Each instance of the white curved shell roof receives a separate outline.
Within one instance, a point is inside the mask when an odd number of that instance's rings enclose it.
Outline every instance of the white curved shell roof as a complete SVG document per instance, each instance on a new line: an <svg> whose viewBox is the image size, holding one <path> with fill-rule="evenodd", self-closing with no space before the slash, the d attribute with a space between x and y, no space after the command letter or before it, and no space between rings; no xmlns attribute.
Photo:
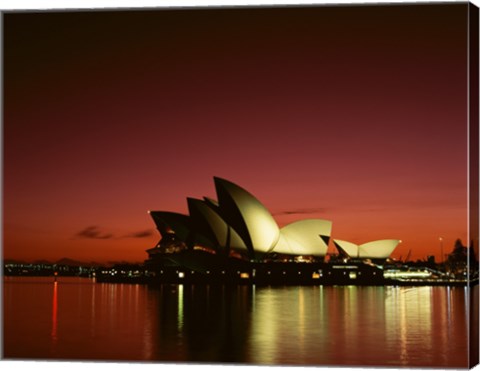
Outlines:
<svg viewBox="0 0 480 371"><path fill-rule="evenodd" d="M280 232L280 236L278 241L276 245L274 246L273 251L273 252L282 254L286 254L295 255L296 253L292 247L291 246L288 240L283 233Z"/></svg>
<svg viewBox="0 0 480 371"><path fill-rule="evenodd" d="M281 235L279 241L274 248L273 251L279 253L301 255L325 256L327 252L328 246L320 236L324 236L329 237L331 232L332 222L320 219L306 219L289 224L280 229L280 233Z"/></svg>
<svg viewBox="0 0 480 371"><path fill-rule="evenodd" d="M254 251L261 252L267 252L271 251L278 241L280 236L280 232L276 222L270 213L263 204L247 191L231 182L219 178L215 178L218 185L222 187L228 194L234 203L244 222L253 246ZM239 229L232 225L243 239L248 238L248 236L243 236ZM225 208L220 198L220 209Z"/></svg>
<svg viewBox="0 0 480 371"><path fill-rule="evenodd" d="M383 240L379 240L366 243L359 246L360 257L365 258L388 258L400 242L399 240L391 239L387 239Z"/></svg>
<svg viewBox="0 0 480 371"><path fill-rule="evenodd" d="M358 257L359 254L358 245L355 244L347 241L334 239L334 244L347 254L348 256L353 257Z"/></svg>
<svg viewBox="0 0 480 371"><path fill-rule="evenodd" d="M228 246L235 249L246 250L247 248L240 237L236 231L231 228L215 210L204 202L200 200L194 200L195 205L196 209L200 212L204 220L207 222L220 246L224 248L228 247ZM216 201L208 199L210 203L215 203Z"/></svg>
<svg viewBox="0 0 480 371"><path fill-rule="evenodd" d="M247 248L245 244L241 238L238 234L233 228L229 227L230 231L230 239L229 244L230 248L238 250L247 250Z"/></svg>
<svg viewBox="0 0 480 371"><path fill-rule="evenodd" d="M381 240L373 241L359 245L347 241L339 240L334 240L334 242L337 246L351 257L365 258L382 259L388 258L400 242L399 240L391 239Z"/></svg>

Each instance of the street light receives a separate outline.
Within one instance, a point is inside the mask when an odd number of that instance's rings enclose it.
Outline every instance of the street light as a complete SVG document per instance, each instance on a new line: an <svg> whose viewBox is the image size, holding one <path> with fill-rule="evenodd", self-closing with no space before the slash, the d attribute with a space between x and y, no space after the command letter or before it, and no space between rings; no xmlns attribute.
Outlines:
<svg viewBox="0 0 480 371"><path fill-rule="evenodd" d="M444 258L443 247L443 237L439 237L440 245L441 254L440 259L440 263L442 262Z"/></svg>

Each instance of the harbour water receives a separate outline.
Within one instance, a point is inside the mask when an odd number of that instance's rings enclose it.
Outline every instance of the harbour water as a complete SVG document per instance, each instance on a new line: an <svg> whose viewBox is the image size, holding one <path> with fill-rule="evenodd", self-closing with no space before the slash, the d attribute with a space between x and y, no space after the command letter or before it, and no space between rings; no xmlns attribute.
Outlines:
<svg viewBox="0 0 480 371"><path fill-rule="evenodd" d="M108 360L154 362L226 363L268 365L320 365L410 367L467 367L468 291L463 287L421 287L289 286L279 287L192 285L161 285L155 288L144 285L98 283L86 278L60 277L56 284L51 277L5 277L3 289L3 331L4 355L5 359L72 360Z"/></svg>

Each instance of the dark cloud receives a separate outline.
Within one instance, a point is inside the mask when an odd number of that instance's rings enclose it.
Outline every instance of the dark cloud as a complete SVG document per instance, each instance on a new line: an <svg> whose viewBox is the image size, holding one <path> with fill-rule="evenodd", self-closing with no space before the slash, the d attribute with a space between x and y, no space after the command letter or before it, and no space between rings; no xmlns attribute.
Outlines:
<svg viewBox="0 0 480 371"><path fill-rule="evenodd" d="M288 210L278 212L273 215L295 215L312 214L322 212L320 213L325 213L327 209L323 208L306 208L302 209Z"/></svg>
<svg viewBox="0 0 480 371"><path fill-rule="evenodd" d="M130 233L126 235L120 236L115 237L112 233L107 233L101 230L99 226L92 225L94 226L89 226L85 228L79 232L75 234L74 238L97 239L128 238L144 238L149 237L153 235L153 230L145 230L137 231Z"/></svg>
<svg viewBox="0 0 480 371"><path fill-rule="evenodd" d="M105 233L100 230L98 226L88 226L76 234L75 236L79 238L98 239L108 239L113 238L113 234L109 233Z"/></svg>
<svg viewBox="0 0 480 371"><path fill-rule="evenodd" d="M153 231L151 230L144 230L142 231L134 232L125 236L125 237L130 238L144 238L149 237L153 235Z"/></svg>

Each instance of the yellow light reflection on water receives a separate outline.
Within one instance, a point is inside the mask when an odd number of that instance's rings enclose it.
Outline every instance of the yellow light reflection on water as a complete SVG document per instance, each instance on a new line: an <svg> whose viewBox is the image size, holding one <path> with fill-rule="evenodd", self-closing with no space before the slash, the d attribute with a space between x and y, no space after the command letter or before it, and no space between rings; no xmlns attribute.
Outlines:
<svg viewBox="0 0 480 371"><path fill-rule="evenodd" d="M305 303L304 290L299 290L298 295L299 293L298 300L298 320L299 334L299 338L300 348L303 348L304 344L305 336L306 319L305 310Z"/></svg>
<svg viewBox="0 0 480 371"><path fill-rule="evenodd" d="M253 327L252 325L253 337L252 342L262 350L254 355L256 360L263 364L274 364L276 359L275 345L275 339L279 336L278 331L278 326L281 325L278 320L278 307L275 298L275 291L270 288L263 288L257 291L253 311L252 311L255 315L253 319Z"/></svg>
<svg viewBox="0 0 480 371"><path fill-rule="evenodd" d="M317 357L318 350L323 348L323 343L328 341L323 334L326 334L325 329L324 313L319 307L322 299L318 297L319 293L317 288L305 287L272 288L262 288L255 289L254 307L252 311L252 323L249 343L252 349L257 350L250 355L252 363L267 364L305 364L305 360ZM317 354L311 351L312 347L317 348Z"/></svg>
<svg viewBox="0 0 480 371"><path fill-rule="evenodd" d="M178 284L178 301L177 322L177 328L179 332L182 331L183 327L184 319L184 302L183 298L184 294L184 288L182 284Z"/></svg>
<svg viewBox="0 0 480 371"><path fill-rule="evenodd" d="M465 319L460 315L463 311L463 294L457 288L431 287L367 287L344 286L338 287L256 288L249 344L256 351L250 354L251 362L259 364L312 364L418 366L463 365L465 351L463 342L465 331ZM452 346L452 339L456 339Z"/></svg>
<svg viewBox="0 0 480 371"><path fill-rule="evenodd" d="M412 345L416 343L421 343L425 352L423 361L428 362L428 357L432 358L432 337L436 335L433 332L431 316L432 316L432 287L417 287L413 288L401 287L396 287L391 290L391 295L387 296L385 302L385 317L387 344L396 344L399 348L399 360L401 364L408 365L412 365L412 360L418 357L418 353Z"/></svg>

